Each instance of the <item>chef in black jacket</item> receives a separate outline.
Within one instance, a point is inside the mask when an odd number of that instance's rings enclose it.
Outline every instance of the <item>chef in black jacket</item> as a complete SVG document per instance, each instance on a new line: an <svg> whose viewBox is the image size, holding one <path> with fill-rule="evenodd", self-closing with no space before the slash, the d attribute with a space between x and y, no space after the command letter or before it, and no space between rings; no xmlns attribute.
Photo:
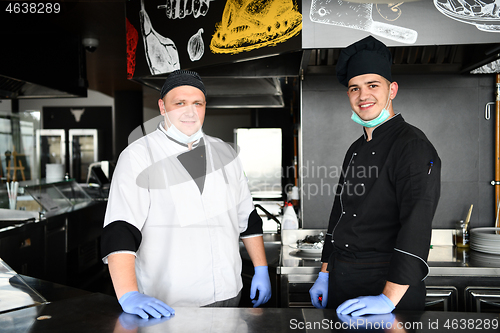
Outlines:
<svg viewBox="0 0 500 333"><path fill-rule="evenodd" d="M429 253L432 221L440 195L440 159L434 147L421 130L405 122L401 114L394 114L392 101L398 92L398 83L392 82L391 73L392 56L387 46L370 36L342 50L336 67L338 80L348 88L348 95L352 110L352 119L363 126L363 135L351 145L345 156L332 210L322 256L322 266L318 278L310 291L312 303L318 308L336 308L339 314L357 316L368 314L383 314L392 312L395 308L402 310L423 310L425 299L425 279L429 271L426 261Z"/></svg>

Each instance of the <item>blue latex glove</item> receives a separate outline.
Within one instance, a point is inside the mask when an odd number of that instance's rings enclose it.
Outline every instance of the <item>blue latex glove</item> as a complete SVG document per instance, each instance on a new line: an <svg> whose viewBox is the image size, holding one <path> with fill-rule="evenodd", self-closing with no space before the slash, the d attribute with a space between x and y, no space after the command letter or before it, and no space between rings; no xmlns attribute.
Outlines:
<svg viewBox="0 0 500 333"><path fill-rule="evenodd" d="M381 294L377 296L363 296L348 300L341 304L336 310L337 313L344 315L350 314L355 317L360 316L367 314L385 314L390 313L396 308L392 302L388 297L383 294Z"/></svg>
<svg viewBox="0 0 500 333"><path fill-rule="evenodd" d="M137 315L144 319L148 319L149 315L155 318L160 318L163 316L168 317L176 313L175 311L165 303L153 297L142 294L137 291L132 291L123 295L119 300L119 302L124 312Z"/></svg>
<svg viewBox="0 0 500 333"><path fill-rule="evenodd" d="M327 306L328 296L328 287L329 273L320 272L318 277L316 281L309 291L311 298L312 303L316 308L323 309ZM323 297L321 301L319 301L319 296Z"/></svg>
<svg viewBox="0 0 500 333"><path fill-rule="evenodd" d="M387 328L395 327L397 323L395 321L396 317L392 312L387 314L367 315L362 318L354 317L347 315L337 314L338 319L346 323L351 327L351 326L355 325L356 329L370 329L374 327Z"/></svg>
<svg viewBox="0 0 500 333"><path fill-rule="evenodd" d="M168 320L173 316L157 318L144 319L134 314L131 314L124 312L119 316L119 322L121 326L125 329L129 330L133 330L142 327L146 327L156 325Z"/></svg>
<svg viewBox="0 0 500 333"><path fill-rule="evenodd" d="M250 292L250 297L252 300L253 305L254 303L254 308L259 306L267 302L271 297L272 292L271 291L271 287L269 275L268 270L268 266L258 266L254 268L255 272L252 280ZM259 291L259 296L257 300L253 300L255 299L257 290Z"/></svg>

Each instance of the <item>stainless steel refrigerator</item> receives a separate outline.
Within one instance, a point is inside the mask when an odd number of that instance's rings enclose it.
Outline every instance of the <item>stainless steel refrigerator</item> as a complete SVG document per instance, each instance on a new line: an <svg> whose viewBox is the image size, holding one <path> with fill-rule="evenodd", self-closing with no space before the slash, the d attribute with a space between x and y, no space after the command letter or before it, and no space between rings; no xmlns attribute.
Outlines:
<svg viewBox="0 0 500 333"><path fill-rule="evenodd" d="M89 166L90 164L98 161L99 155L99 131L96 129L71 129L68 131L69 135L68 141L69 143L69 169L70 177L80 183L85 183L87 178Z"/></svg>
<svg viewBox="0 0 500 333"><path fill-rule="evenodd" d="M33 179L46 179L46 164L62 164L65 169L66 163L66 135L64 129L36 129L36 154L38 163L39 163L38 168L34 168L35 173Z"/></svg>

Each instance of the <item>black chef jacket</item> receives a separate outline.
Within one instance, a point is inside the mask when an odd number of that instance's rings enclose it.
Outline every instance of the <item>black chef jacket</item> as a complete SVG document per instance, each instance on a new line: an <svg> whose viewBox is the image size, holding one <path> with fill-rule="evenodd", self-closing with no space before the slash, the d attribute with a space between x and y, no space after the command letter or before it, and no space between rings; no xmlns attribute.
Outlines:
<svg viewBox="0 0 500 333"><path fill-rule="evenodd" d="M372 140L366 141L366 134L353 143L346 154L331 214L321 261L327 263L334 250L358 253L376 252L391 255L387 280L402 285L413 285L426 278L429 270L426 262L429 251L433 216L437 206L440 194L440 176L441 164L438 154L423 132L417 128L405 122L402 116L398 114L377 127L372 133Z"/></svg>

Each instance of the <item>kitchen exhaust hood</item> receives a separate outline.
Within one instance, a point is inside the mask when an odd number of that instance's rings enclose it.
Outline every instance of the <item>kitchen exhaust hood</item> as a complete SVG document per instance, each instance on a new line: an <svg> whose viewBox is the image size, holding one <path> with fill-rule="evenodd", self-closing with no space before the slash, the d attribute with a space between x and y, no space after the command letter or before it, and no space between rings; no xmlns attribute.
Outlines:
<svg viewBox="0 0 500 333"><path fill-rule="evenodd" d="M86 97L86 89L82 89L82 91L72 93L51 88L47 86L12 78L0 74L0 99L18 99L41 98L52 98L75 97Z"/></svg>
<svg viewBox="0 0 500 333"><path fill-rule="evenodd" d="M0 65L0 99L56 98L71 97L86 97L88 84L86 79L85 52L78 36L70 36L60 33L27 33L0 34L4 48Z"/></svg>
<svg viewBox="0 0 500 333"><path fill-rule="evenodd" d="M207 108L281 108L285 107L284 94L284 82L289 78L298 77L300 72L300 64L302 60L302 51L249 60L202 68L193 68L203 79L207 92ZM167 75L160 75L132 79L135 81L160 91Z"/></svg>
<svg viewBox="0 0 500 333"><path fill-rule="evenodd" d="M262 78L234 78L230 77L226 78L212 77L202 77L207 93L207 108L281 108L285 106L280 81L278 77ZM163 76L162 78L141 79L141 83L160 91L165 79Z"/></svg>
<svg viewBox="0 0 500 333"><path fill-rule="evenodd" d="M265 78L209 78L204 79L204 83L207 88L207 104L209 108L281 108L285 105L280 81L277 77Z"/></svg>

